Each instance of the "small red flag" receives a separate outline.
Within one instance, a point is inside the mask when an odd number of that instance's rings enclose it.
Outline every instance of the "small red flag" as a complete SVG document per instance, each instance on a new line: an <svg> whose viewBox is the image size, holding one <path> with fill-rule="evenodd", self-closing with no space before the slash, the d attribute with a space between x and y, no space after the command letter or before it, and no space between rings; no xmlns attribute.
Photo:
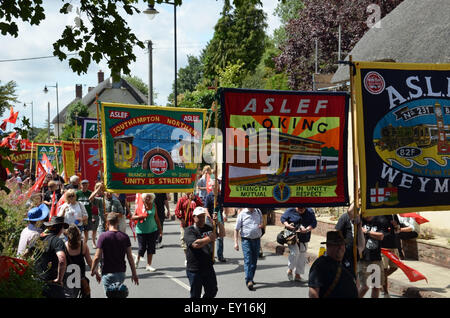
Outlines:
<svg viewBox="0 0 450 318"><path fill-rule="evenodd" d="M56 194L57 193L53 192L51 206L51 208L49 216L49 219L50 221L52 217L57 215L57 208L55 204L56 198Z"/></svg>
<svg viewBox="0 0 450 318"><path fill-rule="evenodd" d="M46 172L47 173L51 173L51 172L53 168L53 166L45 153L44 153L42 157L42 163L44 168Z"/></svg>
<svg viewBox="0 0 450 318"><path fill-rule="evenodd" d="M18 117L18 112L14 113L13 107L11 105L10 110L10 116L6 119L3 121L8 122L14 124L15 124Z"/></svg>
<svg viewBox="0 0 450 318"><path fill-rule="evenodd" d="M400 214L400 216L405 217L410 217L414 218L416 222L420 225L424 223L426 223L430 221L416 213L402 213L404 214Z"/></svg>
<svg viewBox="0 0 450 318"><path fill-rule="evenodd" d="M46 173L42 174L32 187L27 191L26 195L29 199L34 192L39 192L43 184L45 178L45 174Z"/></svg>
<svg viewBox="0 0 450 318"><path fill-rule="evenodd" d="M7 125L7 121L5 120L2 121L4 122L0 125L0 129L4 131L5 129L6 131Z"/></svg>
<svg viewBox="0 0 450 318"><path fill-rule="evenodd" d="M387 257L395 263L405 274L408 278L410 282L415 282L423 279L427 281L428 284L428 282L425 276L416 270L407 266L394 254L388 250L383 248L381 248L381 252Z"/></svg>

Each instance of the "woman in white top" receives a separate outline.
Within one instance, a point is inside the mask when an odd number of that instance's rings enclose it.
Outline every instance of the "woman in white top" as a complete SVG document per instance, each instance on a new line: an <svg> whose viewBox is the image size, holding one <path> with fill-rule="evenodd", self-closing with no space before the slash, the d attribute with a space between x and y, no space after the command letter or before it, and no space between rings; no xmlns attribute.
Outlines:
<svg viewBox="0 0 450 318"><path fill-rule="evenodd" d="M57 216L64 216L66 223L70 225L73 224L77 225L80 231L84 231L84 224L87 224L88 215L84 205L80 204L76 199L76 193L74 189L69 189L65 194L65 202L59 209Z"/></svg>

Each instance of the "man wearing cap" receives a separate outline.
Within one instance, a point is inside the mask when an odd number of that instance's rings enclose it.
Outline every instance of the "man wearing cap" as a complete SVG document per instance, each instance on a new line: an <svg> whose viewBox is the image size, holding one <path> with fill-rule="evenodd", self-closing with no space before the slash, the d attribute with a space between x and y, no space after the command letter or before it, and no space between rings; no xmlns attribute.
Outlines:
<svg viewBox="0 0 450 318"><path fill-rule="evenodd" d="M326 237L326 242L321 242L326 244L326 254L318 258L312 265L309 274L309 298L358 298L358 290L356 286L356 282L354 276L342 264L345 252L345 241L344 237L340 231L328 231Z"/></svg>
<svg viewBox="0 0 450 318"><path fill-rule="evenodd" d="M65 246L63 240L58 237L64 232L62 231L70 226L64 221L64 217L53 216L50 222L45 222L46 230L41 234L39 238L44 244L44 249L38 256L35 262L35 268L40 279L45 282L43 293L44 297L49 298L65 298L63 286L63 280L66 269L66 261Z"/></svg>
<svg viewBox="0 0 450 318"><path fill-rule="evenodd" d="M28 222L27 228L26 226L21 233L17 252L17 256L22 256L26 252L27 248L31 245L32 241L38 238L42 230L36 226L37 222L45 220L48 216L49 212L49 209L46 204L41 204L40 206L30 209L27 214L27 218L23 219Z"/></svg>
<svg viewBox="0 0 450 318"><path fill-rule="evenodd" d="M213 231L212 227L206 224L207 209L202 207L196 207L193 212L194 224L186 228L184 232L184 240L187 247L186 254L187 262L186 271L191 288L190 293L191 298L201 298L202 287L204 290L203 298L214 298L218 291L216 275L213 265L213 245L217 237Z"/></svg>

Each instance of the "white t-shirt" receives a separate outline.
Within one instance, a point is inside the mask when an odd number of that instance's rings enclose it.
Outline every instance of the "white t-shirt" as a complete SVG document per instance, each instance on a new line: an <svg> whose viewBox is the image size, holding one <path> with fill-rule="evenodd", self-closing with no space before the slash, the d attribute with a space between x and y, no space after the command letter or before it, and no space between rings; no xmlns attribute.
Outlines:
<svg viewBox="0 0 450 318"><path fill-rule="evenodd" d="M84 217L88 217L87 211L86 210L84 206L78 202L74 204L70 204L66 202L60 208L57 214L59 216L63 216L63 214L65 218L65 222L69 224L74 224L77 219L81 224Z"/></svg>

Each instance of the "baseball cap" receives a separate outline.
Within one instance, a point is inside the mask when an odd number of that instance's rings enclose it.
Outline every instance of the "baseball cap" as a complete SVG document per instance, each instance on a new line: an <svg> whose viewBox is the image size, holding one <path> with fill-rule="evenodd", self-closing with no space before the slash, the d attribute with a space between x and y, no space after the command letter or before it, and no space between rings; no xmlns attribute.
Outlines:
<svg viewBox="0 0 450 318"><path fill-rule="evenodd" d="M89 180L85 179L81 181L81 184L88 183L89 183Z"/></svg>
<svg viewBox="0 0 450 318"><path fill-rule="evenodd" d="M206 214L205 209L206 208L200 207L196 207L193 212L193 216L197 216L202 214Z"/></svg>

